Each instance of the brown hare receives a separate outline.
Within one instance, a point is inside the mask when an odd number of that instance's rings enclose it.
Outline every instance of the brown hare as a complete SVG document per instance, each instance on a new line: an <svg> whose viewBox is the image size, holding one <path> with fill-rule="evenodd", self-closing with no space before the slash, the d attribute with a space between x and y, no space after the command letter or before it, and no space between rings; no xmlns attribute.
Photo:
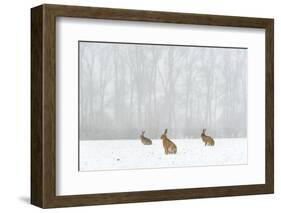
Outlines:
<svg viewBox="0 0 281 213"><path fill-rule="evenodd" d="M152 144L152 140L144 136L145 131L142 131L141 135L140 136L141 142L145 145L151 145Z"/></svg>
<svg viewBox="0 0 281 213"><path fill-rule="evenodd" d="M168 154L176 154L177 152L177 147L167 136L167 130L166 128L164 132L161 136L162 141L163 139L163 145L165 152L166 156Z"/></svg>
<svg viewBox="0 0 281 213"><path fill-rule="evenodd" d="M205 144L205 146L209 145L210 146L214 146L215 144L215 142L213 138L209 136L208 136L205 134L206 130L207 129L203 129L203 132L201 134L201 138Z"/></svg>

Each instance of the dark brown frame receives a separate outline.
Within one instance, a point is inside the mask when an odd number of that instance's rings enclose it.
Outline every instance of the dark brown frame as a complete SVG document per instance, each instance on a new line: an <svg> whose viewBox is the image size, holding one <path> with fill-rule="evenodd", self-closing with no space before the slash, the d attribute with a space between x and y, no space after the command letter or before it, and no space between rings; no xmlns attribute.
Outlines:
<svg viewBox="0 0 281 213"><path fill-rule="evenodd" d="M44 208L75 206L107 204L140 202L183 199L260 194L274 193L274 19L208 15L164 12L118 9L54 5L46 5L46 4L31 9L31 203L37 206ZM56 92L56 70L55 66L56 62L56 43L55 39L56 35L56 17L70 17L119 20L185 24L240 27L255 28L260 28L265 29L266 35L266 74L266 117L265 121L266 127L266 134L265 139L266 147L265 151L266 161L266 183L255 185L227 186L189 189L178 189L150 191L112 193L81 195L56 196Z"/></svg>

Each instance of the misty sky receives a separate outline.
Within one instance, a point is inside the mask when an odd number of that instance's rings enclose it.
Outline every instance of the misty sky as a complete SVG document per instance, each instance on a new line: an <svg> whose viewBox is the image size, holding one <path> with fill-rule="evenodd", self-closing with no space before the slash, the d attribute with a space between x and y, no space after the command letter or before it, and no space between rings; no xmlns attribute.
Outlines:
<svg viewBox="0 0 281 213"><path fill-rule="evenodd" d="M85 42L79 42L79 92L80 140L117 139L137 139L143 129L148 137L158 139L165 128L168 128L168 135L172 138L193 138L199 137L203 128L207 128L207 133L214 137L247 137L247 49L180 46L128 44Z"/></svg>

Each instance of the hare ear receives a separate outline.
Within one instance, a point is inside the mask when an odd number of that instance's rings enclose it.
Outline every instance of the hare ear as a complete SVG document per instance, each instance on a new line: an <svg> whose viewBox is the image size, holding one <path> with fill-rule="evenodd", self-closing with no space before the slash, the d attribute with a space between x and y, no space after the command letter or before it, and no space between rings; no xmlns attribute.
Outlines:
<svg viewBox="0 0 281 213"><path fill-rule="evenodd" d="M167 129L165 129L164 134L167 134Z"/></svg>

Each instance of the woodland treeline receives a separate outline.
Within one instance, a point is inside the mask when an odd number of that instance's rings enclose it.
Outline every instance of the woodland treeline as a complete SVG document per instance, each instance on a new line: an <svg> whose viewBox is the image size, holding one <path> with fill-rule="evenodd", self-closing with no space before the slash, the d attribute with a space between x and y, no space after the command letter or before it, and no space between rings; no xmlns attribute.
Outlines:
<svg viewBox="0 0 281 213"><path fill-rule="evenodd" d="M134 139L138 138L142 129L146 131L145 135L151 138L159 138L164 129L168 127L168 135L172 138L199 138L203 128L207 128L207 134L222 138L247 137L247 49L220 48L181 46L151 45L121 44L86 42L79 42L79 97L80 139L85 140L112 139Z"/></svg>

